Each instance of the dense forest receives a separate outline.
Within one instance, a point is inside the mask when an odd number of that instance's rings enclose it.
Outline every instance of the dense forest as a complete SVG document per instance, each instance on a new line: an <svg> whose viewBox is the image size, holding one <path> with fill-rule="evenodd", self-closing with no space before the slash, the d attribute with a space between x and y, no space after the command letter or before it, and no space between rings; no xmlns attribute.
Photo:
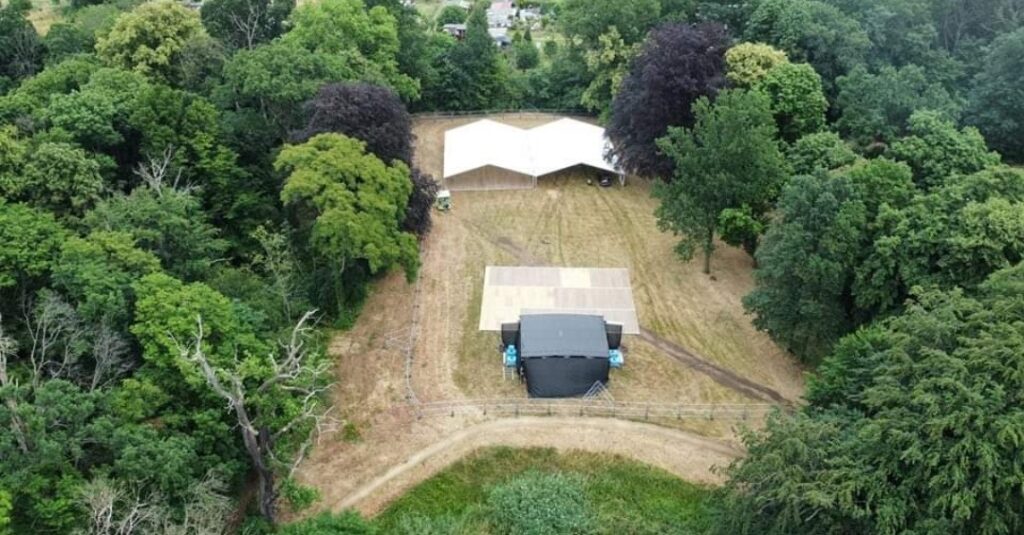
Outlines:
<svg viewBox="0 0 1024 535"><path fill-rule="evenodd" d="M489 34L484 2L468 10L450 4L432 18L401 0L206 0L199 8L169 0L70 0L44 36L28 21L33 7L27 0L9 0L0 10L0 506L0 533L219 533L228 525L248 533L367 533L374 528L350 514L276 528L280 509L300 510L317 496L289 478L318 433L341 417L324 395L335 379L323 350L324 329L351 325L374 277L398 268L414 281L437 185L412 163L411 113L530 108L591 113L606 123L618 163L654 183L661 229L679 234L682 259L702 255L705 272L713 274L716 243L743 247L755 265L756 286L744 303L756 325L812 370L806 405L747 436L749 456L731 467L714 529L723 533L1017 533L1024 530L1024 320L1024 172L1013 164L1024 162L1024 1L1014 0L529 0L543 14L537 23L513 25L510 46L498 47ZM458 40L441 29L444 23L464 23L466 34Z"/></svg>

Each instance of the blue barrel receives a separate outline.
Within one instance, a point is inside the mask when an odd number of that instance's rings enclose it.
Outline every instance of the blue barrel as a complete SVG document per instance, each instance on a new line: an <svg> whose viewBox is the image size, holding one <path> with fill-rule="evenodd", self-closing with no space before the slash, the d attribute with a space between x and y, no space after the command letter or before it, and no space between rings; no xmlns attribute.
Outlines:
<svg viewBox="0 0 1024 535"><path fill-rule="evenodd" d="M610 367L614 368L622 368L624 364L624 357L620 350L616 349L609 350Z"/></svg>
<svg viewBox="0 0 1024 535"><path fill-rule="evenodd" d="M504 366L510 368L515 368L518 364L518 354L515 346L510 345L505 348L504 355Z"/></svg>

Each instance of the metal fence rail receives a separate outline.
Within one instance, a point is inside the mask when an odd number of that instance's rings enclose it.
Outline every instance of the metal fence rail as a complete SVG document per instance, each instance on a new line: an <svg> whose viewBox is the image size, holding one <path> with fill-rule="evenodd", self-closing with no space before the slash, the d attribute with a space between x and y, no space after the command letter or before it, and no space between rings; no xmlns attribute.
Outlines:
<svg viewBox="0 0 1024 535"><path fill-rule="evenodd" d="M526 416L572 416L607 417L631 419L700 419L713 420L718 419L737 420L760 419L781 407L771 404L688 404L640 402L630 402L590 399L550 399L524 398L520 399L499 399L423 402L416 406L417 415L430 417L467 415Z"/></svg>

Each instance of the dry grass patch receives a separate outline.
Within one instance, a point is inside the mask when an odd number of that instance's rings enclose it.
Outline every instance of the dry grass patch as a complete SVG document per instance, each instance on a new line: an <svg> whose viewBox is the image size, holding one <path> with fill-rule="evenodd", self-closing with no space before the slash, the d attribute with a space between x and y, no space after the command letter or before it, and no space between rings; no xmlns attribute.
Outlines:
<svg viewBox="0 0 1024 535"><path fill-rule="evenodd" d="M754 330L740 303L752 286L752 260L743 251L721 244L713 259L713 279L701 274L698 261L682 262L672 251L677 238L658 231L653 213L656 203L646 182L634 180L627 187L602 188L586 185L587 171L573 171L541 179L539 188L526 191L455 192L453 212L435 217L435 229L425 248L423 301L431 312L424 315L424 332L430 332L431 345L420 345L418 353L431 362L422 365L450 370L454 390L467 397L524 396L523 388L513 381L502 381L496 333L477 331L484 266L491 265L519 265L540 264L582 267L628 267L641 325L739 374L774 389L793 400L802 393L801 371L767 336ZM613 372L611 390L617 399L688 402L747 402L752 401L684 367L634 337L625 338L630 351L626 369ZM442 169L443 131L478 118L416 120L416 164L437 176ZM553 117L536 114L516 115L505 121L525 128L550 121ZM437 374L430 374L431 381L444 380Z"/></svg>

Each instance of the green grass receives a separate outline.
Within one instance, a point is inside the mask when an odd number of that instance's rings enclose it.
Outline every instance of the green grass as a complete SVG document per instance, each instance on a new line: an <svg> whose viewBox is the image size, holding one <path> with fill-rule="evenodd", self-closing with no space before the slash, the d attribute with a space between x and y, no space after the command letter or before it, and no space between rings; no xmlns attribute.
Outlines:
<svg viewBox="0 0 1024 535"><path fill-rule="evenodd" d="M643 534L702 533L707 531L713 512L713 490L684 481L660 469L613 455L580 452L560 453L552 449L522 449L495 447L480 450L417 486L393 504L374 521L383 533L400 533L403 517L437 518L446 517L460 519L461 530L470 533L488 533L487 495L490 488L529 470L575 474L583 478L586 495L596 517L599 533L616 534Z"/></svg>

